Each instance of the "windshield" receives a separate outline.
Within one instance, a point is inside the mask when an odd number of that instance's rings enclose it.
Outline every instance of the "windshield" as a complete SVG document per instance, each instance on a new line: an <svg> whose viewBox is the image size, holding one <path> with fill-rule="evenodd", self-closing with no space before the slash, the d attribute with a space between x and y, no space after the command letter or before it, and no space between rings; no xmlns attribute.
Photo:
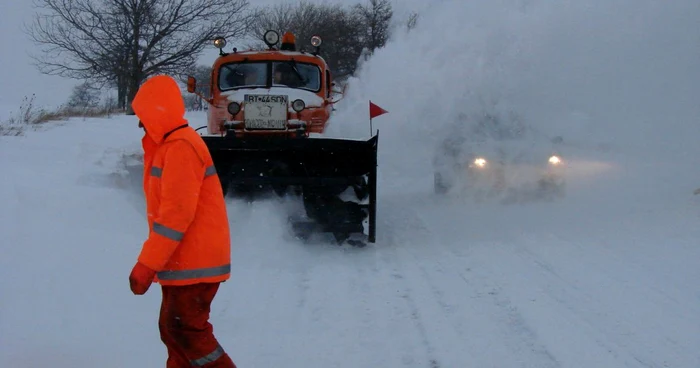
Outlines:
<svg viewBox="0 0 700 368"><path fill-rule="evenodd" d="M292 61L285 62L277 62L273 63L273 73L274 77L273 82L273 86L287 86L293 88L298 88L307 89L315 92L320 90L320 71L318 67L312 64L297 63Z"/></svg>
<svg viewBox="0 0 700 368"><path fill-rule="evenodd" d="M254 88L255 87L266 87L267 63L265 62L252 62L250 63L230 63L222 66L219 73L219 88L222 90L226 90L244 87Z"/></svg>
<svg viewBox="0 0 700 368"><path fill-rule="evenodd" d="M320 91L321 83L321 73L319 67L313 64L301 63L290 61L272 62L272 76L268 75L268 62L257 62L231 63L222 65L219 72L218 83L220 91L242 88L265 88L269 86L296 88L304 89L316 92Z"/></svg>

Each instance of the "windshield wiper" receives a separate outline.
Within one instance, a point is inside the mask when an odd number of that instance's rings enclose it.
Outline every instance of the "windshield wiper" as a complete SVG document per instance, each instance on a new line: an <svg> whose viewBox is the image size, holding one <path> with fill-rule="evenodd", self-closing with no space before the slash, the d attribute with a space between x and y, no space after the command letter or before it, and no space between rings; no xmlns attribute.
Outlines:
<svg viewBox="0 0 700 368"><path fill-rule="evenodd" d="M289 60L288 59L287 63L290 64L293 70L299 79L303 84L307 84L309 82L304 77L299 71L297 68L297 64L295 60L293 59Z"/></svg>

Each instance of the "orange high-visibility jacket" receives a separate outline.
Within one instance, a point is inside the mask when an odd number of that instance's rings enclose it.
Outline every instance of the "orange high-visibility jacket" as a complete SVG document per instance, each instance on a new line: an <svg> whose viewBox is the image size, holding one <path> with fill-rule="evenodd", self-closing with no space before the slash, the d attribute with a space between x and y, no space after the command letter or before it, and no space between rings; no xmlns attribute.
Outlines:
<svg viewBox="0 0 700 368"><path fill-rule="evenodd" d="M144 189L147 206L149 233L137 260L157 272L155 281L165 285L186 285L204 282L221 282L230 278L230 240L228 220L222 188L209 152L204 142L184 118L185 108L181 92L174 79L167 76L155 76L145 82L140 88L132 103L133 110L147 131L143 139L144 159Z"/></svg>

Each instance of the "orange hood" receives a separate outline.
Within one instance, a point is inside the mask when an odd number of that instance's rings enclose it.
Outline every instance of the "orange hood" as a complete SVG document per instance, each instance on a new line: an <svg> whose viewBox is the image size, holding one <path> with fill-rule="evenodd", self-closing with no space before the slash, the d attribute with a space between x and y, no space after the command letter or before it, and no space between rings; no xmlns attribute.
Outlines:
<svg viewBox="0 0 700 368"><path fill-rule="evenodd" d="M171 77L163 75L159 75L148 79L139 89L132 103L133 110L144 126L148 135L157 144L161 143L165 134L180 126L189 123L184 119L185 109L185 104L180 89L175 80Z"/></svg>

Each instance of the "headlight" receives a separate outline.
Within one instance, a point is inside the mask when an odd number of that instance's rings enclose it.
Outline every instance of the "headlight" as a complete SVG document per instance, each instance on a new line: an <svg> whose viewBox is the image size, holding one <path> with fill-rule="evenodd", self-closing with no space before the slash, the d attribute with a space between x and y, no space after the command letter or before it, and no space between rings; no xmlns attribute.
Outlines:
<svg viewBox="0 0 700 368"><path fill-rule="evenodd" d="M548 162L553 165L559 165L561 162L561 160L559 156L553 155L549 158Z"/></svg>
<svg viewBox="0 0 700 368"><path fill-rule="evenodd" d="M227 109L230 114L235 116L239 112L240 112L241 107L239 103L235 102L231 102L228 106Z"/></svg>
<svg viewBox="0 0 700 368"><path fill-rule="evenodd" d="M275 45L279 42L279 33L273 30L270 30L266 31L263 37L266 44L270 47L274 46Z"/></svg>
<svg viewBox="0 0 700 368"><path fill-rule="evenodd" d="M319 36L314 36L311 38L311 42L312 46L317 47L321 46L322 40Z"/></svg>
<svg viewBox="0 0 700 368"><path fill-rule="evenodd" d="M305 108L305 104L303 100L299 99L292 101L292 107L296 112L300 112Z"/></svg>
<svg viewBox="0 0 700 368"><path fill-rule="evenodd" d="M227 43L226 39L222 37L217 37L214 41L214 46L219 49L221 49L225 47Z"/></svg>
<svg viewBox="0 0 700 368"><path fill-rule="evenodd" d="M479 157L474 160L473 164L478 167L485 167L487 163L488 162L484 159L485 158Z"/></svg>

